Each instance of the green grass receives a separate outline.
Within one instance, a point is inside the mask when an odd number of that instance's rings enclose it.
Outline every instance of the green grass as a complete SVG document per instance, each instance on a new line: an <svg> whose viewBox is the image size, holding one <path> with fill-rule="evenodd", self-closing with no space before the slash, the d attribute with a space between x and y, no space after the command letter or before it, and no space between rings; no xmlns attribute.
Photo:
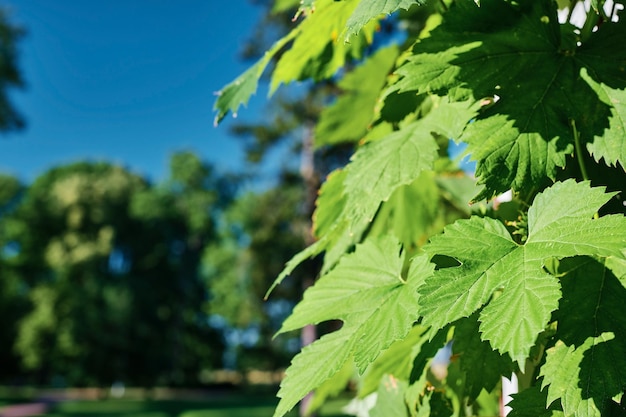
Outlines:
<svg viewBox="0 0 626 417"><path fill-rule="evenodd" d="M236 395L230 395L204 400L139 400L111 399L96 401L70 401L58 403L52 406L46 416L53 417L207 417L271 417L277 401L273 396L263 396L255 394L249 395L240 394ZM346 402L337 400L328 404L321 412L321 417L341 417L340 408ZM297 416L297 410L293 410L288 416L293 417ZM6 399L0 399L0 403L6 403Z"/></svg>

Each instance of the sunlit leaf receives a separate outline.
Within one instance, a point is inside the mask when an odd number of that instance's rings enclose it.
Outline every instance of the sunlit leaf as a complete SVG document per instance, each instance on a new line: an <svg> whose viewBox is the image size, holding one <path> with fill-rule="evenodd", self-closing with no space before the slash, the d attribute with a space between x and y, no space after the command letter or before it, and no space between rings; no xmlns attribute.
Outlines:
<svg viewBox="0 0 626 417"><path fill-rule="evenodd" d="M451 103L441 102L423 118L381 139L366 144L355 153L350 164L346 167L347 175L345 182L347 193L347 207L354 224L371 221L381 202L386 201L398 187L412 183L424 170L431 169L436 158L438 145L433 134L437 133L446 137L455 137L474 113L473 108L466 103Z"/></svg>
<svg viewBox="0 0 626 417"><path fill-rule="evenodd" d="M460 262L461 266L439 269L420 289L420 305L425 323L440 328L462 317L467 317L482 308L479 316L481 337L502 353L507 353L522 367L538 335L547 324L561 297L560 285L557 279L543 270L544 259L551 257L566 257L580 255L621 256L626 238L626 219L622 216L614 215L593 219L590 212L598 209L611 198L611 194L602 194L599 189L590 188L587 183L578 183L570 180L547 189L536 198L537 206L531 206L528 218L529 235L525 244L520 245L514 241L505 227L498 220L474 217L468 220L461 220L445 228L443 235L435 236L425 248L429 253L452 257ZM548 209L545 214L540 210L544 203L560 201L559 206L568 205L562 217L558 218Z"/></svg>
<svg viewBox="0 0 626 417"><path fill-rule="evenodd" d="M415 45L414 54L397 72L403 78L391 89L399 91L429 92L464 99L485 100L489 103L473 123L469 124L460 139L468 143L468 151L478 163L476 173L486 188L477 198L488 198L512 188L523 191L554 178L574 149L574 125L585 142L596 137L590 148L597 157L605 157L609 164L619 160L624 147L619 145L623 139L618 133L623 127L623 105L621 101L626 82L623 72L615 71L615 62L625 62L623 50L618 52L614 59L597 59L610 43L601 41L608 37L624 36L624 23L607 24L591 36L589 42L579 46L569 40L573 36L563 36L551 1L522 1L514 3L491 0L481 2L480 8L468 2L458 2L445 16L444 23L432 31L431 35ZM608 142L601 137L609 125L617 140ZM592 80L587 82L579 75L586 67ZM601 87L597 83L609 84L612 88Z"/></svg>
<svg viewBox="0 0 626 417"><path fill-rule="evenodd" d="M214 123L216 126L231 111L235 118L239 107L247 104L251 96L256 93L259 79L275 54L289 42L298 34L298 29L292 31L273 45L271 49L266 52L260 60L232 82L216 93L218 97L214 105L214 109L217 113Z"/></svg>
<svg viewBox="0 0 626 417"><path fill-rule="evenodd" d="M403 260L399 244L389 236L375 240L369 240L358 246L355 252L344 257L333 270L318 280L314 286L307 290L301 303L295 308L293 313L283 324L281 332L294 330L309 324L338 319L344 322L343 327L308 346L296 357L287 371L278 395L281 399L275 415L282 416L310 391L314 389L341 369L349 358L353 358L358 370L362 373L377 357L395 341L405 337L419 316L415 308L417 300L417 288L433 271L425 256L414 258L406 280L402 275Z"/></svg>
<svg viewBox="0 0 626 417"><path fill-rule="evenodd" d="M405 416L408 417L408 411L404 399L406 389L408 385L406 381L398 379L392 375L387 375L380 380L380 385L377 392L377 399L376 404L373 409L369 412L369 417L381 417L396 416L401 417Z"/></svg>
<svg viewBox="0 0 626 417"><path fill-rule="evenodd" d="M315 130L315 143L317 147L345 142L356 142L363 137L374 118L374 109L381 90L398 54L398 47L392 46L380 50L367 60L364 64L345 76L338 85L342 93L334 104L322 110L319 121ZM350 118L346 120L345 114L353 114Z"/></svg>
<svg viewBox="0 0 626 417"><path fill-rule="evenodd" d="M350 1L318 0L315 3L315 12L310 14L297 26L298 34L290 49L283 54L277 64L272 76L270 87L271 92L275 91L281 83L286 83L310 78L317 80L332 77L337 70L345 64L347 58L360 58L363 47L371 41L373 28L360 35L355 35L348 43L338 41L339 34L345 26L347 20L358 3Z"/></svg>
<svg viewBox="0 0 626 417"><path fill-rule="evenodd" d="M623 392L626 387L626 360L612 333L604 333L597 337L588 338L580 347L568 346L561 342L557 343L555 347L548 350L545 364L541 367L541 374L543 378L542 388L547 387L547 406L559 398L565 415L588 416L599 417L605 415L612 406L612 397Z"/></svg>
<svg viewBox="0 0 626 417"><path fill-rule="evenodd" d="M346 24L346 41L349 40L352 35L357 33L371 20L382 15L390 14L400 9L407 9L416 4L422 4L422 1L412 0L361 0Z"/></svg>

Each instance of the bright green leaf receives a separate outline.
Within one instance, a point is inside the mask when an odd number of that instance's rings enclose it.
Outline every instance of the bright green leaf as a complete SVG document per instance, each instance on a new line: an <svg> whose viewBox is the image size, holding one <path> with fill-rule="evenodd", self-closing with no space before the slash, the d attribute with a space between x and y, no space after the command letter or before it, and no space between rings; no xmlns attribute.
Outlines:
<svg viewBox="0 0 626 417"><path fill-rule="evenodd" d="M359 222L371 222L380 202L387 201L396 188L411 183L426 169L431 169L437 154L437 144L432 132L448 137L456 137L466 122L473 116L474 110L466 103L451 103L441 102L423 118L384 138L367 144L357 150L350 164L346 167L347 175L345 182L348 197L347 206L353 226Z"/></svg>
<svg viewBox="0 0 626 417"><path fill-rule="evenodd" d="M344 183L346 172L345 170L335 170L330 174L322 185L316 203L316 208L313 214L313 232L318 238L326 235L332 230L340 215L343 211L345 206Z"/></svg>
<svg viewBox="0 0 626 417"><path fill-rule="evenodd" d="M445 228L443 235L435 236L425 248L429 253L449 256L459 261L461 266L439 269L420 289L420 305L425 324L440 328L462 317L467 317L482 308L479 318L482 337L501 353L507 353L522 366L538 335L547 324L561 297L560 286L557 279L543 270L544 260L551 257L565 257L578 255L621 256L626 240L626 219L619 214L593 219L590 213L599 209L611 196L591 187L586 183L580 183L570 180L553 186L537 196L529 211L528 221L529 237L523 246L513 241L506 228L497 220L474 217L468 220L461 220ZM543 209L549 201L561 207L568 206L563 217L559 219L551 208Z"/></svg>
<svg viewBox="0 0 626 417"><path fill-rule="evenodd" d="M352 72L347 74L337 85L343 93L334 104L322 110L319 121L315 130L315 146L317 147L345 142L355 142L362 139L374 117L374 111L377 100L398 54L398 49L395 45L380 50ZM351 118L346 118L346 114L351 114Z"/></svg>
<svg viewBox="0 0 626 417"><path fill-rule="evenodd" d="M371 417L385 417L394 416L401 417L405 416L408 417L408 411L404 399L406 390L408 386L407 382L399 379L392 375L386 375L381 379L377 394L377 399L376 404L373 409L370 410L369 415Z"/></svg>
<svg viewBox="0 0 626 417"><path fill-rule="evenodd" d="M583 417L602 416L612 407L612 397L623 392L626 388L626 360L623 349L615 343L614 335L610 333L604 333L597 337L588 338L580 347L568 346L559 341L553 348L548 349L545 363L540 370L543 378L542 388L548 387L547 406L559 398L565 415L574 415Z"/></svg>
<svg viewBox="0 0 626 417"><path fill-rule="evenodd" d="M412 0L361 0L351 16L348 20L346 26L346 33L345 40L348 41L352 35L356 34L371 20L380 16L381 15L390 14L400 9L408 10L413 5L422 3L422 1Z"/></svg>
<svg viewBox="0 0 626 417"><path fill-rule="evenodd" d="M349 358L353 357L358 370L362 373L377 357L395 341L405 337L419 316L416 308L417 300L417 288L432 271L432 266L423 255L413 259L406 280L402 277L403 260L399 245L393 238L385 237L375 240L369 240L358 246L353 254L345 256L333 270L318 280L316 284L306 291L303 299L294 310L292 315L284 322L280 332L294 330L306 325L336 319L345 322L340 330L325 336L318 341L306 347L294 360L288 369L278 395L281 399L275 415L282 416L310 391L314 389L341 369Z"/></svg>
<svg viewBox="0 0 626 417"><path fill-rule="evenodd" d="M278 395L281 399L275 410L274 417L282 417L288 412L303 398L310 392L340 371L350 358L350 352L354 347L355 341L347 330L354 331L354 329L341 329L344 330L325 335L312 344L305 347L293 360L287 371L287 376L283 379Z"/></svg>
<svg viewBox="0 0 626 417"><path fill-rule="evenodd" d="M258 82L265 69L275 54L289 42L298 34L298 30L296 29L275 43L270 50L268 50L260 60L235 80L216 93L218 97L214 105L214 110L218 111L213 124L217 125L230 111L235 118L238 110L241 105L247 105L250 97L256 93Z"/></svg>
<svg viewBox="0 0 626 417"><path fill-rule="evenodd" d="M476 174L487 187L476 199L487 198L510 189L525 191L550 179L554 180L560 168L565 166L566 157L574 151L572 124L576 126L584 141L596 137L590 148L609 162L617 160L624 147L619 147L621 138L610 143L601 138L609 120L617 130L609 135L618 137L623 118L623 106L620 102L626 82L623 71L623 52L606 55L606 43L600 41L615 32L624 36L624 24L607 24L591 36L590 41L580 47L568 40L575 34L562 36L552 1L527 0L513 3L496 0L482 1L480 8L468 2L457 2L445 16L444 23L434 30L430 36L415 45L414 54L397 72L402 78L392 89L399 91L429 92L464 99L470 97L487 105L473 123L469 124L460 139L468 143L468 151L477 162ZM591 85L580 77L582 68L589 68L596 83L603 82L612 86L610 90ZM602 53L611 59L601 59ZM566 30L573 31L573 27L566 26Z"/></svg>
<svg viewBox="0 0 626 417"><path fill-rule="evenodd" d="M352 1L316 0L315 5L315 12L308 15L298 26L298 34L291 48L283 54L277 64L272 77L270 88L271 92L275 91L281 83L287 83L310 78L317 80L328 78L334 75L337 70L345 64L347 57L360 58L362 48L371 41L372 29L368 30L365 34L353 37L350 43L338 42L339 33L343 31L347 20L358 3Z"/></svg>

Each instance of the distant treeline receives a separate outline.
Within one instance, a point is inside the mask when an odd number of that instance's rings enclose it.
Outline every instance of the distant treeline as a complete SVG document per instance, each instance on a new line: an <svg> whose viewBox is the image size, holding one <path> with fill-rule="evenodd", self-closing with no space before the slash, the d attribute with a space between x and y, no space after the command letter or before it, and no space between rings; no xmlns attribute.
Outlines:
<svg viewBox="0 0 626 417"><path fill-rule="evenodd" d="M296 183L258 193L238 193L238 181L232 176L220 174L191 152L181 152L171 157L169 178L157 185L119 166L101 162L83 162L52 168L27 186L9 175L0 175L0 362L1 383L64 386L108 385L118 381L139 386L189 386L202 384L205 371L229 365L244 368L275 369L288 363L290 339L272 341L270 337L298 294L299 285L285 285L274 301L263 305L260 298L287 259L303 247L301 216L296 210L302 194Z"/></svg>

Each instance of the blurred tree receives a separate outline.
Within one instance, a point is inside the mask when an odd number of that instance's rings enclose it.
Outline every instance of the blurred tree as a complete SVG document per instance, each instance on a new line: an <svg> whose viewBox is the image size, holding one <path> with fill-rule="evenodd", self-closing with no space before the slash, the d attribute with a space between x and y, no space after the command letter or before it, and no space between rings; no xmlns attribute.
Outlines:
<svg viewBox="0 0 626 417"><path fill-rule="evenodd" d="M132 299L125 282L114 278L115 274L109 265L110 254L124 238L124 234L137 227L129 221L128 206L132 194L148 185L142 179L129 173L121 168L102 163L79 163L52 169L40 176L27 190L14 216L11 238L19 248L15 261L25 282L30 288L29 296L33 306L32 311L21 321L15 347L27 369L37 371L41 382L48 381L53 374L63 376L70 383L95 383L116 378L125 366L123 354L128 348L128 313Z"/></svg>
<svg viewBox="0 0 626 417"><path fill-rule="evenodd" d="M25 314L28 304L26 290L15 268L15 257L19 249L15 244L8 239L10 232L11 225L8 220L15 209L23 190L22 184L14 177L0 174L0 315L1 319L0 332L0 370L1 368L0 379L5 381L14 380L19 374L19 360L12 347L13 342L17 336L17 324L20 317Z"/></svg>
<svg viewBox="0 0 626 417"><path fill-rule="evenodd" d="M180 384L195 379L200 369L216 367L221 361L222 337L211 328L203 309L207 299L207 288L199 273L201 257L205 247L216 241L215 223L217 216L232 200L235 190L235 180L226 176L218 176L213 167L201 161L194 153L181 152L173 155L170 161L170 178L162 185L143 190L135 195L131 207L132 217L142 223L141 242L136 242L134 246L147 248L142 257L142 269L136 274L147 274L146 279L138 282L161 288L161 293L152 292L156 298L145 297L140 301L145 304L143 310L156 307L158 316L152 320L164 320L168 325L161 330L169 332L158 343L169 343L172 354L168 360L171 371L165 383ZM148 289L143 288L136 291L144 292ZM162 280L163 285L156 284Z"/></svg>
<svg viewBox="0 0 626 417"><path fill-rule="evenodd" d="M24 121L22 117L14 108L9 97L10 88L23 87L24 83L19 70L17 62L18 56L16 45L19 40L23 35L24 31L10 22L6 11L0 8L0 131L9 131L19 129L24 126Z"/></svg>
<svg viewBox="0 0 626 417"><path fill-rule="evenodd" d="M166 184L155 186L121 168L104 163L81 163L55 168L42 175L27 190L11 221L11 241L20 247L14 261L30 292L32 311L20 321L15 350L21 355L24 366L40 375L39 382L49 382L53 376L61 376L70 384L109 384L117 380L142 385L196 383L199 370L219 365L222 344L219 336L209 325L201 309L207 292L198 277L198 264L203 248L214 237L213 212L227 193L216 174L193 154L180 152L171 158L171 178Z"/></svg>

